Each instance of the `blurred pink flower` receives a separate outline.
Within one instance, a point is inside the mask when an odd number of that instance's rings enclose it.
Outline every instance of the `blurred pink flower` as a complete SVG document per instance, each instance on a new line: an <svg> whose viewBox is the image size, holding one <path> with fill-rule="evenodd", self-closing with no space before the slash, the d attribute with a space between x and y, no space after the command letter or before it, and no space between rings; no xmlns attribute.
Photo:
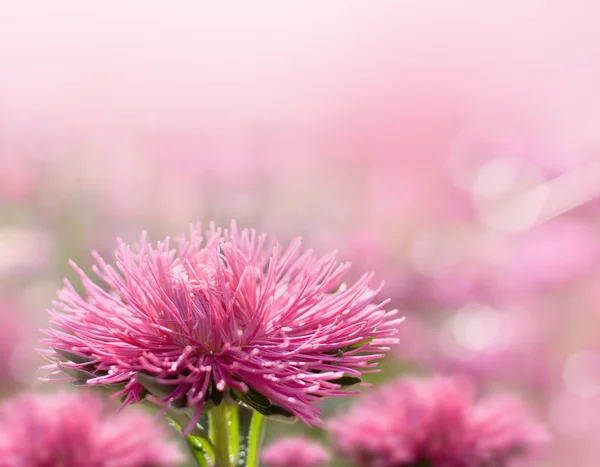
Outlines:
<svg viewBox="0 0 600 467"><path fill-rule="evenodd" d="M133 411L114 415L100 397L89 393L81 394L58 393L53 395L24 394L7 400L0 407L0 465L4 467L45 467L50 466L73 467L85 466L94 467L163 467L177 465L184 459L177 445L167 440L168 433L145 414Z"/></svg>
<svg viewBox="0 0 600 467"><path fill-rule="evenodd" d="M349 231L345 229L324 228L317 232L312 232L311 240L318 245L318 250L329 251L334 248L339 252L339 256L351 262L356 270L348 272L351 279L358 279L361 270L373 270L377 277L384 277L387 291L400 299L404 297L407 280L405 276L405 269L392 258L390 253L391 247L388 240L384 238L381 231L373 227L361 226Z"/></svg>
<svg viewBox="0 0 600 467"><path fill-rule="evenodd" d="M361 466L383 467L429 465L433 467L506 467L514 460L532 454L537 447L546 440L546 432L527 412L517 400L509 398L492 398L479 402L474 401L474 389L468 381L455 378L434 378L429 380L399 379L369 393L353 406L348 413L338 415L330 421L328 425L334 444L341 455Z"/></svg>
<svg viewBox="0 0 600 467"><path fill-rule="evenodd" d="M320 444L303 437L296 436L279 439L274 442L265 449L261 456L262 462L268 467L321 467L327 464L331 456Z"/></svg>
<svg viewBox="0 0 600 467"><path fill-rule="evenodd" d="M371 274L365 274L352 286L342 285L342 279L350 264L339 264L332 254L319 258L310 251L303 252L298 239L285 248L250 229L239 231L233 222L230 229L223 231L212 224L203 237L200 226L190 229L189 240L182 236L173 250L168 239L152 246L144 235L134 249L122 243L116 253L116 268L109 266L97 253L94 271L108 286L108 292L94 284L79 268L75 267L83 283L85 295L81 297L68 281L59 295L57 310L50 311L52 328L47 330L46 355L56 362L48 367L57 375L62 371L90 385L123 385L124 404L139 401L149 389L153 401L166 407L175 404L192 408L193 415L189 430L205 408L220 404L225 395L240 400L267 415L290 418L298 417L308 424L320 424L320 411L313 403L327 396L341 396L354 393L349 387L360 383L361 371L371 371L387 346L398 341L393 337L399 320L388 319L396 313L384 309L387 302L375 302L381 288L370 288Z"/></svg>
<svg viewBox="0 0 600 467"><path fill-rule="evenodd" d="M514 239L507 247L499 273L499 280L503 286L509 290L524 291L556 287L564 284L598 270L598 261L600 257L600 243L596 232L589 220L583 220L563 217L538 226Z"/></svg>
<svg viewBox="0 0 600 467"><path fill-rule="evenodd" d="M0 279L13 278L16 276L29 274L37 272L46 266L53 252L54 246L54 240L47 231L29 226L13 226L5 225L0 227Z"/></svg>
<svg viewBox="0 0 600 467"><path fill-rule="evenodd" d="M403 336L399 344L394 347L394 355L400 360L420 368L424 367L437 371L465 374L482 383L500 382L547 393L552 368L549 355L544 346L544 336L549 330L542 327L536 320L536 315L522 306L511 307L507 306L496 308L474 302L468 303L452 313L423 315L413 313L407 314L403 327Z"/></svg>
<svg viewBox="0 0 600 467"><path fill-rule="evenodd" d="M429 295L428 299L434 304L443 308L451 308L458 307L473 301L479 301L488 302L493 299L495 291L493 273L481 265L479 265L472 261L465 261L442 270L433 275L429 278L428 291Z"/></svg>
<svg viewBox="0 0 600 467"><path fill-rule="evenodd" d="M11 369L11 360L14 351L19 344L23 334L22 323L18 318L17 307L14 303L2 300L0 303L0 318L2 325L0 328L0 353L3 357L0 360L0 388L14 381Z"/></svg>
<svg viewBox="0 0 600 467"><path fill-rule="evenodd" d="M527 264L528 251L510 257L512 275L506 274L508 260L505 259L515 240L511 237L499 236L490 240L471 233L462 239L463 245L470 241L478 246L466 246L467 251L430 271L421 274L413 273L414 286L407 289L412 292L406 305L411 311L406 313L406 325L411 332L405 332L396 353L400 359L438 371L466 373L482 381L501 381L537 389L548 389L551 362L546 347L548 338L556 328L556 319L547 306L540 303L538 283L522 280L531 271ZM537 261L551 262L551 258L541 257ZM518 271L522 256L524 271ZM423 256L437 258L428 251ZM539 313L544 313L544 321L538 319Z"/></svg>

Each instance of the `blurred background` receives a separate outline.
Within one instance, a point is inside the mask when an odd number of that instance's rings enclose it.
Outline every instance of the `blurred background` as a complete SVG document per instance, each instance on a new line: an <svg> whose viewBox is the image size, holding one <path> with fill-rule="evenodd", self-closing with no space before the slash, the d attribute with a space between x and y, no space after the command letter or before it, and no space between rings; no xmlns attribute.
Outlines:
<svg viewBox="0 0 600 467"><path fill-rule="evenodd" d="M268 231L283 239L299 235L318 252L338 248L340 258L354 262L354 276L371 269L386 283L385 293L407 318L399 333L402 341L386 360L375 383L406 371L467 373L486 391L511 391L527 399L551 429L553 440L543 466L597 467L600 449L596 436L600 427L600 266L600 5L592 1L497 0L260 1L101 2L22 0L0 4L0 391L4 396L34 385L40 327L63 276L75 278L66 261L71 257L89 271L91 248L110 255L117 236L133 242L145 228L153 239L184 231L190 222L213 220L224 226L234 217L240 225ZM339 401L324 405L329 414ZM300 433L303 425L285 428Z"/></svg>

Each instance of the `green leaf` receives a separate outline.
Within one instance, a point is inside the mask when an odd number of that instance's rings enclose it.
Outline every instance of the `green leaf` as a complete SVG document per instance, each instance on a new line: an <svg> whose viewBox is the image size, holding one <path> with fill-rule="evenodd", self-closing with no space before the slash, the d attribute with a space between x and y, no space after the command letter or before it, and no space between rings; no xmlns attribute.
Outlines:
<svg viewBox="0 0 600 467"><path fill-rule="evenodd" d="M207 441L190 435L186 439L186 443L190 449L198 466L201 467L210 467L214 466L214 453L210 450L210 446L205 442Z"/></svg>
<svg viewBox="0 0 600 467"><path fill-rule="evenodd" d="M179 411L167 410L167 417L171 424L181 433L184 430L182 429L187 427L191 420L190 417L194 414L189 414L183 413ZM191 436L207 439L209 439L209 436L205 429L199 424L196 424L190 433Z"/></svg>
<svg viewBox="0 0 600 467"><path fill-rule="evenodd" d="M215 465L215 449L210 440L205 430L198 426L196 426L190 435L186 436L186 443L190 450L196 462L199 467L211 467ZM169 413L167 417L172 426L176 428L178 432L182 432L182 426L187 420L183 415L179 414Z"/></svg>

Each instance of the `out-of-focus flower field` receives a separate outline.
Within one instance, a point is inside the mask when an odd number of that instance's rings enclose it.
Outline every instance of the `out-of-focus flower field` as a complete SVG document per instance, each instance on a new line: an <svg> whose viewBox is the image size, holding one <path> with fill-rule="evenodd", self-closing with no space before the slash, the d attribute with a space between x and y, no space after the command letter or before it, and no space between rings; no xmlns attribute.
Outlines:
<svg viewBox="0 0 600 467"><path fill-rule="evenodd" d="M269 231L285 241L300 234L304 244L322 253L337 248L339 258L353 262L355 271L372 270L386 285L383 294L407 317L399 332L400 341L369 381L378 383L408 373L469 375L486 391L519 394L550 429L551 443L539 465L597 467L600 449L596 436L600 427L600 105L600 7L593 2L510 1L250 2L111 2L95 5L63 0L48 2L25 0L0 7L0 394L4 397L37 385L39 329L47 324L46 311L65 277L76 278L67 261L72 259L89 271L91 249L110 257L117 237L134 242L145 229L153 240L184 231L189 223L214 221L224 227L234 218L240 226ZM323 436L299 424L268 430L267 441L284 432ZM327 417L349 401L327 400L322 407Z"/></svg>

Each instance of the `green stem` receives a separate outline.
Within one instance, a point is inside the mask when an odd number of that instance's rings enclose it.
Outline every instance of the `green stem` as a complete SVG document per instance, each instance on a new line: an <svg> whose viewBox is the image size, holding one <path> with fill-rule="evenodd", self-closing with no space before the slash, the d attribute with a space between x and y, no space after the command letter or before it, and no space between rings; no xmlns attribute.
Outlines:
<svg viewBox="0 0 600 467"><path fill-rule="evenodd" d="M230 451L228 406L224 403L221 403L209 411L209 430L210 438L216 449L216 467L231 467L232 465L230 458Z"/></svg>
<svg viewBox="0 0 600 467"><path fill-rule="evenodd" d="M240 451L240 436L239 413L238 405L232 405L227 407L227 408L229 439L229 456L231 464L235 466L238 462Z"/></svg>
<svg viewBox="0 0 600 467"><path fill-rule="evenodd" d="M254 409L252 416L248 438L247 460L246 467L258 467L259 453L263 437L264 417L262 414L255 410Z"/></svg>

